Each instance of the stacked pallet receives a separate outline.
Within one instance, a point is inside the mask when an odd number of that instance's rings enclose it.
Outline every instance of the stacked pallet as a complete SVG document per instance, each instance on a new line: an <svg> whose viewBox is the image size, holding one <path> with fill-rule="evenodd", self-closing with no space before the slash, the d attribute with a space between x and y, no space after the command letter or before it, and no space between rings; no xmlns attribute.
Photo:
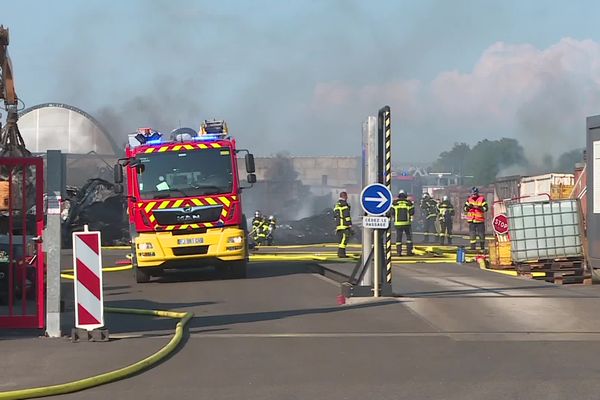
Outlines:
<svg viewBox="0 0 600 400"><path fill-rule="evenodd" d="M591 284L592 280L591 274L582 257L574 257L572 258L550 260L540 260L532 262L521 263L517 263L515 267L519 275L541 280L557 284L568 284L572 283ZM534 276L533 272L543 272L544 276Z"/></svg>

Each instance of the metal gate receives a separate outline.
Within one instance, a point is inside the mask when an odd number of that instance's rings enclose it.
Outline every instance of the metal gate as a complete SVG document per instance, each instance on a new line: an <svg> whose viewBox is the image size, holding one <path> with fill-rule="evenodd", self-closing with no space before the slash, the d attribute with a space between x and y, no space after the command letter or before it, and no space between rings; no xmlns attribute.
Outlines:
<svg viewBox="0 0 600 400"><path fill-rule="evenodd" d="M40 239L44 226L44 196L43 162L42 158L27 157L29 158L0 158L0 328L44 328L45 324L45 269L44 256Z"/></svg>

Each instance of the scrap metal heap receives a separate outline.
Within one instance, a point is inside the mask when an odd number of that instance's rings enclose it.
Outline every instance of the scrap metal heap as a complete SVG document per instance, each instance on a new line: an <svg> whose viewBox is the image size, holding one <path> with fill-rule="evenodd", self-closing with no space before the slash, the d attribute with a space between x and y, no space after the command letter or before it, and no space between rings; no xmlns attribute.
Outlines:
<svg viewBox="0 0 600 400"><path fill-rule="evenodd" d="M88 225L90 230L100 231L103 245L128 244L129 228L126 210L126 198L121 194L115 193L113 184L103 179L96 178L88 180L82 188L67 187L67 197L63 203L62 222L63 244L67 247L71 247L71 232L83 230L84 225Z"/></svg>

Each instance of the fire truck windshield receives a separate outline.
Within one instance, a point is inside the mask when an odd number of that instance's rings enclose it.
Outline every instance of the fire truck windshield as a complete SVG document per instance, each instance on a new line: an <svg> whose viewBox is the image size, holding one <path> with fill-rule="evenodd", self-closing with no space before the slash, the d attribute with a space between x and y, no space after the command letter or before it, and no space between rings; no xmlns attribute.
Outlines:
<svg viewBox="0 0 600 400"><path fill-rule="evenodd" d="M208 149L189 151L173 151L151 154L141 154L136 157L139 163L138 169L138 182L141 199L158 199L163 198L197 196L215 194L231 193L233 184L232 158L230 149L219 148L221 149Z"/></svg>

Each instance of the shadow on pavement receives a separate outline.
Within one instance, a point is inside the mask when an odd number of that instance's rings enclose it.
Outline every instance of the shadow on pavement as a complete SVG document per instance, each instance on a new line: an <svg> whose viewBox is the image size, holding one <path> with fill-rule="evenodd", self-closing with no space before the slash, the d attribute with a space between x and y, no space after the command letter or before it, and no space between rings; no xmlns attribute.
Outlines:
<svg viewBox="0 0 600 400"><path fill-rule="evenodd" d="M392 304L400 304L397 300L321 308L311 308L234 314L212 315L205 316L197 314L188 324L188 331L196 333L201 332L224 331L228 330L227 326L232 325L276 320L305 315L328 314L352 310L380 307ZM177 321L172 319L164 318L106 313L107 326L111 334L124 333L150 332L143 334L159 336L167 334L174 329ZM183 303L158 303L142 299L128 300L107 302L107 306L114 307L188 311L190 307L194 307L215 304L211 302Z"/></svg>
<svg viewBox="0 0 600 400"><path fill-rule="evenodd" d="M512 294L505 292L516 291L550 289L557 289L556 285L549 284L547 285L537 285L509 287L473 288L472 289L448 290L425 291L409 292L394 292L398 296L421 298L425 297L436 298L467 297L471 297L475 298L480 297L491 297L490 294L495 295L492 297L509 297L513 298L526 297L539 297L525 294L521 296ZM577 295L575 294L571 296L563 296L565 295L556 296L562 298L566 297L581 298L587 296ZM588 296L590 297L597 297L595 296Z"/></svg>
<svg viewBox="0 0 600 400"><path fill-rule="evenodd" d="M288 262L278 264L274 262L262 262L258 263L250 263L248 267L248 274L246 278L241 278L246 280L267 278L297 274L313 273L314 271L311 264L304 262ZM163 275L154 279L151 283L166 283L189 282L220 280L228 280L219 269L210 267L195 268L174 270L166 271Z"/></svg>

